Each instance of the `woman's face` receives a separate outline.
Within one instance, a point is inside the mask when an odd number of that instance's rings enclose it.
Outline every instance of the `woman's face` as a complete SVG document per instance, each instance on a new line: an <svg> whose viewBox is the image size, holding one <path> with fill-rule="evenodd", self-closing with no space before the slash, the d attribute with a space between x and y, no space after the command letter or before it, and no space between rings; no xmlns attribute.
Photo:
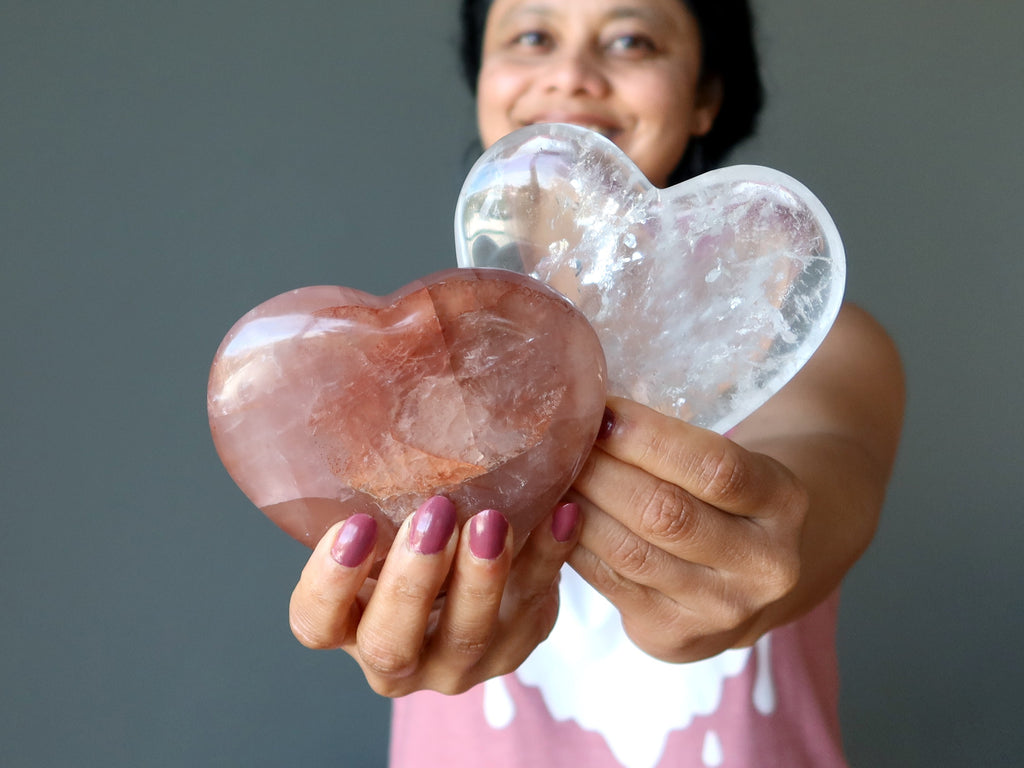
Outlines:
<svg viewBox="0 0 1024 768"><path fill-rule="evenodd" d="M478 81L477 111L482 143L487 147L511 131L538 122L566 122L593 128L614 141L656 186L664 186L692 136L702 135L710 129L719 105L718 88L700 86L701 43L697 23L681 0L495 0L488 14L484 38L482 64Z"/></svg>

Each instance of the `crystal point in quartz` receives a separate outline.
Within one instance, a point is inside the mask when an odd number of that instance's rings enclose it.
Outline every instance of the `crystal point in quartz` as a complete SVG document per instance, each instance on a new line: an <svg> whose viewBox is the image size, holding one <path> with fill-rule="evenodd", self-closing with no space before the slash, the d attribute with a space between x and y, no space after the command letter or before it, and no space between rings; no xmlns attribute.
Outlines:
<svg viewBox="0 0 1024 768"><path fill-rule="evenodd" d="M802 184L780 172L758 166L737 166L713 171L665 190L657 190L616 146L598 134L576 126L549 124L524 128L495 143L470 170L459 199L455 221L457 257L461 266L499 267L525 272L554 286L576 304L595 327L607 357L610 393L627 397L698 425L724 432L761 405L797 372L825 337L840 308L845 278L843 243L825 208Z"/></svg>
<svg viewBox="0 0 1024 768"><path fill-rule="evenodd" d="M403 519L428 497L442 493L454 502L463 520L483 509L496 508L508 515L518 543L558 501L582 465L600 425L605 398L604 359L598 339L584 317L564 297L532 278L496 269L442 271L384 298L347 288L322 286L299 289L270 299L243 316L228 333L216 354L209 379L208 410L215 445L226 468L248 497L285 531L312 547L330 525L357 512L371 513L392 536Z"/></svg>

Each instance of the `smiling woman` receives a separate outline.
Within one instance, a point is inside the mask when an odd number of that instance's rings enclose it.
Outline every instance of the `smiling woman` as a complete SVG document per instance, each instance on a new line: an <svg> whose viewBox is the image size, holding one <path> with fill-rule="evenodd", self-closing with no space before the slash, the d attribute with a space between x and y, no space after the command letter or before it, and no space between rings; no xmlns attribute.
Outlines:
<svg viewBox="0 0 1024 768"><path fill-rule="evenodd" d="M366 581L373 564L367 548L379 534L339 523L320 540L293 593L290 618L297 638L313 648L342 648L358 662L373 690L394 698L391 760L394 768L432 765L513 768L583 764L589 768L784 765L790 768L839 768L845 765L838 725L834 637L838 584L872 539L902 425L903 385L899 357L884 331L860 309L844 305L823 344L787 385L725 436L667 416L625 398L609 398L603 426L572 487L515 552L500 510L482 510L459 529L450 503L436 497L421 505L399 530L375 584ZM537 123L568 122L597 130L616 143L656 186L671 184L718 163L752 128L762 100L747 3L740 0L463 0L463 65L476 94L480 140L486 148L516 129Z"/></svg>
<svg viewBox="0 0 1024 768"><path fill-rule="evenodd" d="M683 101L701 100L705 109L714 110L711 127L703 132L694 132L682 158L670 173L667 184L673 184L716 167L730 150L753 132L763 101L763 92L754 44L752 19L746 1L707 2L700 0L668 0L654 4L630 2L592 4L594 13L606 13L610 22L638 24L636 34L620 27L607 30L612 35L610 55L620 54L625 61L665 61L668 51L660 51L657 46L659 42L685 60L679 63L693 68L693 61L684 61L696 53L699 57L696 82L691 70L679 84L697 88L693 92L681 94ZM514 23L516 15L526 16L532 11L542 20L545 16L567 22L568 18L562 4L549 2L493 3L488 0L474 0L462 4L462 26L461 57L463 72L471 90L480 98L487 98L487 87L479 89L489 13L493 5L506 6L507 23ZM547 54L557 42L552 30L541 28L524 33L527 41ZM679 40L664 39L673 22L682 34ZM501 8L496 8L490 18L496 21ZM601 53L599 39L595 53ZM600 131L604 126L593 124Z"/></svg>
<svg viewBox="0 0 1024 768"><path fill-rule="evenodd" d="M495 0L484 36L482 65L478 81L477 114L482 141L487 146L517 128L541 122L565 122L590 127L614 140L656 186L666 186L670 171L678 165L691 139L708 133L719 108L720 90L717 79L701 79L701 37L695 17L677 0L661 0L651 3L587 2L578 11L530 0Z"/></svg>

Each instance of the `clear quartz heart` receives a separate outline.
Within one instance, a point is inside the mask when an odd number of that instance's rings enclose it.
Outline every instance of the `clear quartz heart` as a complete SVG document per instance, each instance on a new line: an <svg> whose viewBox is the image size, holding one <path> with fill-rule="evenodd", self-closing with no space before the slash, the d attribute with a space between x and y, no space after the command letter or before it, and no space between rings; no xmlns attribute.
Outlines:
<svg viewBox="0 0 1024 768"><path fill-rule="evenodd" d="M582 314L560 294L532 278L500 270L454 268L417 281L387 297L376 297L350 288L326 286L297 289L268 300L242 317L226 335L212 363L208 389L208 413L215 446L226 468L247 496L287 533L312 547L333 523L360 511L377 517L388 543L402 520L430 495L444 494L454 502L462 521L484 508L498 508L509 518L518 544L561 498L585 460L601 423L605 399L605 362L598 339Z"/></svg>
<svg viewBox="0 0 1024 768"><path fill-rule="evenodd" d="M455 217L457 258L462 267L497 267L526 273L555 287L577 305L596 329L607 358L610 394L627 397L697 425L725 432L754 411L791 379L820 345L839 311L846 277L842 241L825 207L801 183L778 171L758 166L735 166L713 171L662 191L652 186L637 167L608 138L572 125L546 124L524 128L495 143L474 166L463 185Z"/></svg>

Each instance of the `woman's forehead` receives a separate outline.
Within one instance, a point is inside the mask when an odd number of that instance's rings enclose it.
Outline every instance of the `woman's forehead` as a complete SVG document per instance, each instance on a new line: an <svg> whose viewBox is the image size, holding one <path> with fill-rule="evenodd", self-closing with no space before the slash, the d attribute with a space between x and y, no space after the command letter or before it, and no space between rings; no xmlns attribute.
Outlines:
<svg viewBox="0 0 1024 768"><path fill-rule="evenodd" d="M582 18L588 23L606 24L624 20L636 20L648 26L682 32L690 32L697 24L686 3L679 0L494 0L487 15L487 28L498 29L515 24L522 19L535 19L555 23Z"/></svg>
<svg viewBox="0 0 1024 768"><path fill-rule="evenodd" d="M548 16L569 15L579 12L615 18L659 18L680 11L686 11L686 4L678 0L494 0L489 6L489 14L492 19L499 20L508 15L531 14Z"/></svg>

